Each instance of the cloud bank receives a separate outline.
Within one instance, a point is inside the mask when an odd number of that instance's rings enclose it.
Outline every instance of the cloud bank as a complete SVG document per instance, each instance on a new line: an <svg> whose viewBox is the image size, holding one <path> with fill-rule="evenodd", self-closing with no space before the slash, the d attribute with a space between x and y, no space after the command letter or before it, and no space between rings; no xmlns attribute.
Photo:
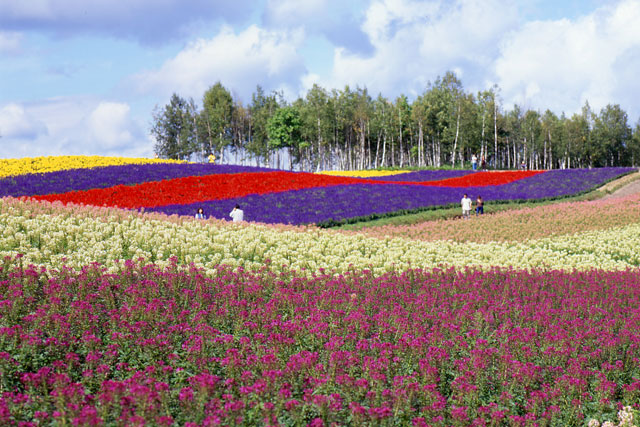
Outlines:
<svg viewBox="0 0 640 427"><path fill-rule="evenodd" d="M218 81L248 102L257 84L274 89L287 89L298 84L299 77L306 70L298 49L304 40L304 34L301 30L289 31L264 30L256 26L251 26L238 34L229 27L225 27L212 39L199 39L191 43L176 56L166 61L159 69L141 73L133 78L132 83L141 93L160 93L166 98L173 92L199 100L207 89Z"/></svg>
<svg viewBox="0 0 640 427"><path fill-rule="evenodd" d="M609 0L605 2L580 2L579 13L542 13L543 9L566 9L549 0L393 0L356 0L349 2L334 0L257 0L227 1L131 0L126 2L66 0L0 1L0 56L25 68L32 81L18 82L0 77L0 84L22 85L21 89L4 92L25 93L24 99L3 99L0 85L0 156L77 153L151 155L153 145L148 135L152 104L165 105L173 92L199 101L206 90L218 80L246 105L258 84L267 91L280 90L290 102L317 83L328 89L365 85L374 96L379 92L391 99L403 93L411 98L422 93L430 83L450 69L458 73L467 91L475 92L499 84L503 108L510 109L515 102L523 107L571 114L578 111L587 99L596 111L610 103L619 103L634 124L640 114L640 80L636 76L640 61L640 0ZM99 59L112 68L89 62L85 51L63 57L36 44L40 39L64 41L64 37L91 35L107 47L110 39L119 41ZM77 64L73 77L97 88L91 93L58 92L55 97L29 92L62 80L51 77L69 75L67 64ZM115 87L107 72L122 70L117 68L124 59L116 55L122 42L149 62L120 74L126 76ZM105 76L90 74L104 68ZM20 54L24 51L36 52L33 57ZM177 39L185 43L166 44Z"/></svg>
<svg viewBox="0 0 640 427"><path fill-rule="evenodd" d="M0 107L0 157L28 157L46 155L79 154L88 154L139 156L151 157L153 150L153 144L146 136L146 130L130 115L130 108L126 103L98 101L91 99L71 97L48 100L27 104L10 104Z"/></svg>
<svg viewBox="0 0 640 427"><path fill-rule="evenodd" d="M257 7L258 0L236 0L232 1L212 0L191 0L187 1L175 0L128 0L124 1L102 0L32 0L28 1L0 1L0 27L20 31L50 32L57 35L66 36L89 34L104 35L117 38L133 39L148 44L155 44L189 34L192 26L210 21L245 22L248 16L247 11Z"/></svg>

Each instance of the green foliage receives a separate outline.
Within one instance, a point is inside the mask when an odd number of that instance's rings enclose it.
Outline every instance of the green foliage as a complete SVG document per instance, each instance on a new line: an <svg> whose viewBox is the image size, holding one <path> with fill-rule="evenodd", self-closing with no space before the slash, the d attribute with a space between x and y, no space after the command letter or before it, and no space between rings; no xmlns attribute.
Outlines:
<svg viewBox="0 0 640 427"><path fill-rule="evenodd" d="M301 121L299 111L292 107L284 107L277 110L267 122L267 130L269 138L268 143L270 147L275 149L296 147L301 141Z"/></svg>
<svg viewBox="0 0 640 427"><path fill-rule="evenodd" d="M171 98L170 103L160 110L156 109L153 115L153 121L151 132L156 141L155 152L159 157L173 159L184 159L189 157L197 148L196 143L197 139L196 124L196 119L197 115L193 101L187 101L174 93Z"/></svg>
<svg viewBox="0 0 640 427"><path fill-rule="evenodd" d="M632 135L632 131L627 122L627 114L617 105L607 105L596 118L593 128L593 145L594 149L593 158L593 166L598 167L617 165L625 166L629 165L628 147L631 141Z"/></svg>
<svg viewBox="0 0 640 427"><path fill-rule="evenodd" d="M279 159L282 150L289 150L290 168L296 166L302 170L369 169L380 167L434 167L468 165L472 156L484 157L491 169L517 169L523 160L530 169L542 169L640 165L640 124L633 129L628 124L627 114L617 105L608 105L599 112L593 111L587 101L579 113L568 116L547 110L543 112L515 105L506 110L501 104L499 87L495 85L474 95L465 91L462 81L453 72L449 71L427 84L425 90L412 99L403 94L390 98L379 94L374 98L362 87L326 90L316 84L303 96L288 104L278 92L267 93L258 85L246 107L218 81L203 94L201 111L195 104L174 94L167 106L154 112L151 133L156 141L156 153L162 157L185 158L193 154L221 153L230 148L237 153L267 164L274 155Z"/></svg>
<svg viewBox="0 0 640 427"><path fill-rule="evenodd" d="M206 135L208 144L206 148L206 154L214 153L214 149L220 150L226 146L230 139L230 125L234 108L233 100L228 90L222 86L221 82L218 82L208 89L203 96L203 108L200 114L205 127Z"/></svg>

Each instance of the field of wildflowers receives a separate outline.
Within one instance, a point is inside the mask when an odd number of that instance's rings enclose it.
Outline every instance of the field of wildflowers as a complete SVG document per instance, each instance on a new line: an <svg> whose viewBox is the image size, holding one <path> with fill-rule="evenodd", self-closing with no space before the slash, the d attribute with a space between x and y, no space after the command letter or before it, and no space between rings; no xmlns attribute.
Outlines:
<svg viewBox="0 0 640 427"><path fill-rule="evenodd" d="M248 271L219 268L213 275L172 263L165 268L126 261L113 274L96 265L55 271L25 266L20 258L5 258L0 275L2 327L0 331L0 423L8 425L24 421L37 424L202 425L395 425L435 426L544 425L582 426L592 419L613 420L622 405L637 409L640 398L640 271L603 272L522 271L513 269L408 271L377 276L364 270L337 276L320 273L309 279L292 272Z"/></svg>
<svg viewBox="0 0 640 427"><path fill-rule="evenodd" d="M463 171L420 171L391 175L331 176L216 165L176 164L140 164L129 159L105 165L81 159L91 172L70 168L0 178L0 203L0 425L30 426L49 425L274 425L549 426L637 426L640 404L640 195L602 201L560 203L464 220L439 221L407 227L376 227L357 233L299 225L459 203L461 192L495 201L553 198L580 193L629 172L630 168L486 174ZM242 204L252 222L232 223L224 219L234 203ZM204 206L209 219L194 219L195 206Z"/></svg>
<svg viewBox="0 0 640 427"><path fill-rule="evenodd" d="M398 237L428 241L449 240L459 242L476 242L480 243L497 242L524 242L547 237L565 235L594 230L600 230L640 223L640 195L635 194L623 198L577 202L567 202L512 210L477 217L472 221L462 222L456 219L433 221L407 226L385 226L364 228L358 232L342 231L346 234L364 234L379 238Z"/></svg>
<svg viewBox="0 0 640 427"><path fill-rule="evenodd" d="M518 266L522 268L589 269L594 267L611 270L622 270L640 265L640 254L637 250L637 243L640 239L640 223L518 242L510 241L485 243L444 241L426 241L400 237L383 238L352 235L309 227L279 226L247 223L237 224L215 219L203 221L188 217L167 217L161 214L132 213L114 208L71 207L14 199L0 200L0 225L5 231L0 238L0 256L10 256L17 253L23 254L25 262L50 266L57 269L65 265L78 268L93 262L100 262L113 272L117 260L142 258L165 266L173 255L177 257L179 263L191 263L211 273L221 264L250 269L260 268L268 261L274 269L289 268L303 270L310 276L320 269L342 273L354 269L369 269L377 274L411 268L432 268L444 265L464 267Z"/></svg>
<svg viewBox="0 0 640 427"><path fill-rule="evenodd" d="M127 164L91 168L59 170L52 172L11 176L0 179L0 196L31 197L37 200L132 209L191 216L201 207L207 216L226 220L231 209L238 203L245 211L245 220L270 223L331 225L458 204L464 192L473 198L480 195L489 202L550 199L580 194L634 170L630 168L607 168L590 170L473 172L469 171L418 171L386 175L385 171L366 171L365 177L290 172L251 167L198 164Z"/></svg>

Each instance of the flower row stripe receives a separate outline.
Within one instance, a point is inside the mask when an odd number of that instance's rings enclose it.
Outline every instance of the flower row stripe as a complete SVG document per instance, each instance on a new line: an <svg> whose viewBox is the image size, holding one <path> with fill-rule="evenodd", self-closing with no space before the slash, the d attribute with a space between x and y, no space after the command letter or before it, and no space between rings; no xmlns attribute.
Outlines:
<svg viewBox="0 0 640 427"><path fill-rule="evenodd" d="M135 158L94 156L45 156L41 157L14 159L0 159L0 177L13 176L18 176L26 174L43 173L72 169L119 165L138 164L156 164L179 163L185 163L184 161L157 159Z"/></svg>
<svg viewBox="0 0 640 427"><path fill-rule="evenodd" d="M449 187L463 187L469 185L501 185L539 174L541 171L513 172L486 172L438 181L422 182L377 181L356 178L278 171L280 172L248 173L221 175L195 176L145 183L133 186L122 185L101 189L35 196L35 200L58 201L68 203L85 204L103 206L115 206L123 208L157 207L172 204L187 204L210 200L220 200L241 197L253 194L266 194L321 187L327 187L350 184L393 185L403 185Z"/></svg>

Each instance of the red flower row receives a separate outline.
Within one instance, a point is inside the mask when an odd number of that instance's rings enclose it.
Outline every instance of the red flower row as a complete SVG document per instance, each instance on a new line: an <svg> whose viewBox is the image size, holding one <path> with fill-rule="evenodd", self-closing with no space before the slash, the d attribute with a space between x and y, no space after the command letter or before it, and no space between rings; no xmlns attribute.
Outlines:
<svg viewBox="0 0 640 427"><path fill-rule="evenodd" d="M279 172L224 174L201 176L193 176L168 180L143 183L133 186L127 186L121 185L103 189L97 189L39 196L34 196L36 200L58 201L69 203L103 206L115 206L123 208L155 207L173 204L187 204L207 200L216 200L246 196L250 194L261 194L335 185L349 184L364 181L351 178L320 175L307 173Z"/></svg>
<svg viewBox="0 0 640 427"><path fill-rule="evenodd" d="M484 186L505 184L540 173L539 171L480 172L456 178L451 178L439 181L421 182L380 181L357 178L322 175L307 173L279 172L224 174L188 177L144 183L132 186L121 185L103 189L96 189L38 196L32 197L37 200L58 201L69 203L127 208L154 207L176 204L188 204L208 200L219 200L246 196L252 194L264 194L312 188L351 184L394 185L410 185L452 187Z"/></svg>
<svg viewBox="0 0 640 427"><path fill-rule="evenodd" d="M507 184L515 181L533 176L545 172L538 170L531 171L493 171L479 172L466 175L460 177L450 178L438 181L427 182L423 183L430 186L451 187L469 187L490 186Z"/></svg>

